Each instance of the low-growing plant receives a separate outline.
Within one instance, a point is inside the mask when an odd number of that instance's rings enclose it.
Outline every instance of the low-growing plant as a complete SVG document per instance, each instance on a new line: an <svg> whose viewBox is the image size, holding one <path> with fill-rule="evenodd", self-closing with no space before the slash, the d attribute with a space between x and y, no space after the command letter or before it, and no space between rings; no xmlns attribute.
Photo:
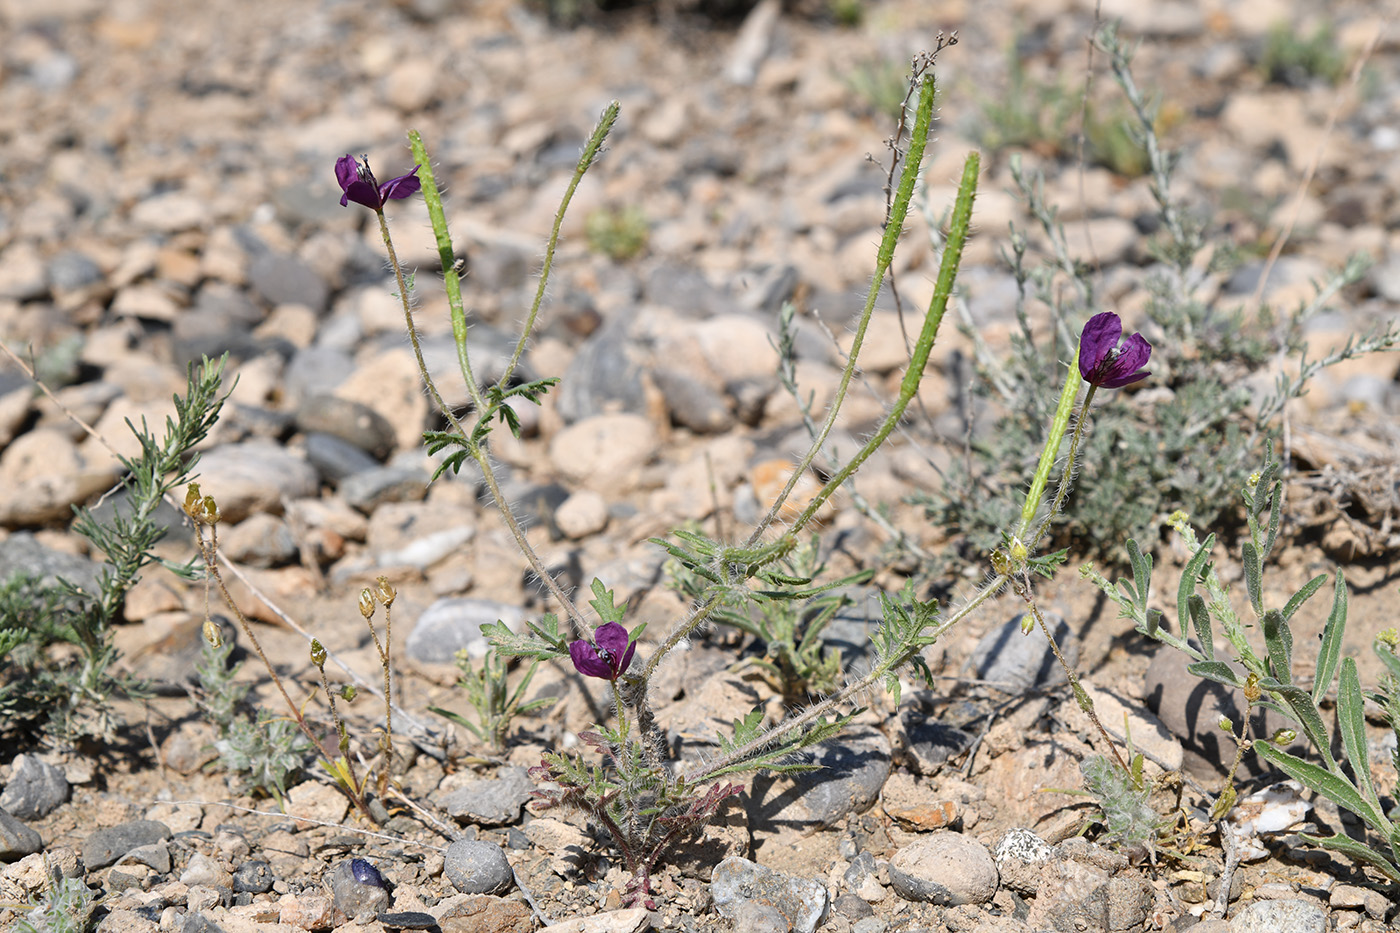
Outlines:
<svg viewBox="0 0 1400 933"><path fill-rule="evenodd" d="M607 256L615 262L621 262L637 257L646 247L649 236L649 226L645 213L636 205L617 208L599 208L590 213L585 222L585 233L590 249Z"/></svg>
<svg viewBox="0 0 1400 933"><path fill-rule="evenodd" d="M993 152L1015 148L1029 149L1043 156L1057 156L1067 151L1070 124L1081 108L1081 96L1063 78L1050 81L1036 79L1028 70L1017 43L1013 41L1006 54L1007 86L1004 93L983 98L981 118L975 128L975 137L980 145Z"/></svg>
<svg viewBox="0 0 1400 933"><path fill-rule="evenodd" d="M0 735L39 728L55 741L68 745L85 739L111 740L118 724L110 704L115 695L140 696L144 688L139 680L113 667L119 655L112 643L112 627L121 616L126 594L148 566L156 562L189 579L194 569L157 558L153 549L167 531L154 512L171 491L186 482L199 461L195 449L216 421L224 399L220 395L224 361L205 360L188 371L186 394L174 396L175 415L166 419L164 433L157 436L143 420L139 427L128 422L139 443L140 453L132 457L117 455L123 469L108 510L101 513L78 506L72 529L106 557L93 593L65 579L50 587L41 587L32 579L12 579L0 588L0 640L6 677L0 692Z"/></svg>
<svg viewBox="0 0 1400 933"><path fill-rule="evenodd" d="M48 882L43 898L24 905L0 905L5 907L25 909L25 913L16 920L13 929L14 933L89 933L95 926L93 915L99 900L80 877L65 877L55 869L49 868Z"/></svg>
<svg viewBox="0 0 1400 933"><path fill-rule="evenodd" d="M487 651L478 670L465 648L456 653L456 662L461 674L458 685L466 695L466 699L476 711L477 719L473 722L460 714L440 707L428 707L432 711L469 730L478 740L498 753L505 749L510 728L515 717L546 709L556 703L557 697L543 697L528 701L524 699L540 662L533 660L512 691L508 682L509 663L494 650Z"/></svg>
<svg viewBox="0 0 1400 933"><path fill-rule="evenodd" d="M1241 751L1248 750L1356 816L1382 840L1378 847L1339 833L1329 837L1305 836L1308 840L1366 863L1400 884L1400 821L1389 816L1376 792L1367 751L1363 695L1355 659L1340 657L1349 601L1345 578L1339 570L1333 581L1332 598L1310 689L1294 679L1292 618L1328 581L1325 573L1312 578L1279 606L1266 606L1264 580L1268 559L1278 539L1284 506L1284 486L1279 462L1270 460L1261 471L1251 475L1241 490L1249 535L1239 549L1248 601L1256 623L1246 623L1237 612L1211 558L1215 535L1199 541L1187 515L1175 513L1169 522L1191 554L1176 587L1175 630L1165 628L1163 612L1150 606L1153 559L1132 540L1127 544L1133 577L1112 583L1087 563L1080 571L1119 607L1120 615L1132 620L1139 633L1188 655L1190 673L1237 690L1245 699L1244 724L1222 720L1218 726L1232 735ZM1321 763L1306 760L1284 750L1299 735L1295 728L1252 740L1245 731L1253 708L1266 707L1296 723ZM1394 631L1378 636L1377 652L1390 670L1383 692L1373 697L1391 717L1393 727L1400 707L1396 686L1400 665L1394 654ZM1347 768L1333 756L1333 736L1327 729L1320 705L1336 682L1337 723ZM1211 813L1214 820L1223 817L1235 801L1232 767L1227 784ZM1230 659L1217 657L1214 640L1217 631L1229 644ZM1262 633L1262 650L1250 642L1251 629Z"/></svg>
<svg viewBox="0 0 1400 933"><path fill-rule="evenodd" d="M219 638L206 638L196 668L199 678L197 703L217 732L214 746L223 769L242 777L249 791L267 793L281 802L292 778L305 764L310 746L291 719L275 719L261 709L251 718L245 707L250 685L236 681L243 664L229 664L233 643Z"/></svg>
<svg viewBox="0 0 1400 933"><path fill-rule="evenodd" d="M762 672L774 688L789 698L828 693L840 687L845 675L840 652L826 646L821 633L841 609L850 603L849 597L833 590L868 581L874 574L868 570L816 585L826 567L820 562L819 538L815 535L796 546L772 568L757 573L758 588L728 592L711 617L712 622L727 625L753 636L763 651L761 655L747 658L741 663ZM718 556L714 541L692 531L679 530L674 533L684 544L667 546L675 549L667 568L673 588L691 600L701 600L718 581L708 567ZM707 564L697 568L692 556L707 558Z"/></svg>
<svg viewBox="0 0 1400 933"><path fill-rule="evenodd" d="M1346 58L1339 45L1332 25L1325 21L1318 24L1311 34L1305 37L1297 29L1295 24L1280 22L1269 30L1258 63L1259 70L1268 81L1296 86L1304 86L1317 79L1335 85L1341 78L1346 68Z"/></svg>
<svg viewBox="0 0 1400 933"><path fill-rule="evenodd" d="M1208 242L1204 222L1172 197L1170 187L1175 158L1162 147L1156 132L1156 112L1139 90L1131 72L1131 51L1110 26L1096 38L1136 119L1136 133L1146 152L1162 232L1150 248L1158 261L1146 275L1144 313L1159 343L1160 391L1115 397L1099 411L1076 494L1056 531L1058 540L1088 555L1123 560L1122 541L1135 537L1150 551L1162 517L1179 508L1212 527L1228 508L1232 495L1273 440L1284 404L1304 393L1308 380L1324 367L1400 344L1400 330L1393 324L1353 339L1324 357L1310 361L1302 335L1305 322L1323 311L1342 288L1362 280L1369 260L1358 255L1319 286L1315 297L1280 316L1267 305L1250 310L1207 288L1208 277L1232 268L1233 250ZM1025 172L1015 155L1010 163L1013 180L1044 242L1044 260L1031 263L1032 235L1013 227L1005 255L1018 287L1010 355L1003 358L986 346L965 307L959 305L964 331L973 342L979 376L973 391L1005 412L991 425L970 425L946 484L916 497L933 520L964 537L968 555L979 555L995 545L1015 505L1006 493L1020 483L1030 458L1042 445L1060 360L1074 351L1074 322L1103 310L1095 272L1085 260L1073 255L1055 207L1045 201L1041 175ZM1246 378L1270 366L1277 376L1273 392L1251 392ZM1035 307L1048 312L1048 326L1036 328L1030 318Z"/></svg>

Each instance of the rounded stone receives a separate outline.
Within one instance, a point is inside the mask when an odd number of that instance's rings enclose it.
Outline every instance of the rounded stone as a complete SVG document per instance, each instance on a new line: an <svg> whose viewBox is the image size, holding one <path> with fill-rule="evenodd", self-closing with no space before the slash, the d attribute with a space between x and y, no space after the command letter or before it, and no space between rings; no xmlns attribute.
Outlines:
<svg viewBox="0 0 1400 933"><path fill-rule="evenodd" d="M450 845L444 857L444 869L453 886L460 892L468 894L491 894L500 892L509 887L513 878L512 870L502 848L496 844L477 840L458 840Z"/></svg>
<svg viewBox="0 0 1400 933"><path fill-rule="evenodd" d="M998 887L999 877L996 865L986 847L969 837L953 832L937 832L902 849L889 862L890 883L900 895L909 900L926 901L943 906L986 903L991 900Z"/></svg>

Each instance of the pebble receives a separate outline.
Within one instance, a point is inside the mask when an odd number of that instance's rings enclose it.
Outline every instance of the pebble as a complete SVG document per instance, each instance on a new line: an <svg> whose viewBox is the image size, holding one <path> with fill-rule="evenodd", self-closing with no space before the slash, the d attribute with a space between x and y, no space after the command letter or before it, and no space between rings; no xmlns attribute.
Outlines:
<svg viewBox="0 0 1400 933"><path fill-rule="evenodd" d="M607 526L609 517L607 502L600 494L589 490L583 490L569 496L554 512L554 522L567 539L578 540L602 532Z"/></svg>
<svg viewBox="0 0 1400 933"><path fill-rule="evenodd" d="M247 860L239 864L232 877L232 890L236 893L251 893L258 894L265 893L272 889L275 878L270 866L266 861L258 860Z"/></svg>
<svg viewBox="0 0 1400 933"><path fill-rule="evenodd" d="M1040 868L1054 856L1052 847L1032 830L1018 827L1006 831L996 845L993 855L1002 885L1027 896L1034 896L1040 886Z"/></svg>
<svg viewBox="0 0 1400 933"><path fill-rule="evenodd" d="M489 646L480 629L482 625L503 621L512 632L522 630L528 614L519 606L498 601L469 597L455 597L437 600L420 615L406 641L405 648L411 658L422 663L453 664L457 651L465 649L476 662L484 658Z"/></svg>
<svg viewBox="0 0 1400 933"><path fill-rule="evenodd" d="M15 757L11 765L10 775L0 796L0 808L20 820L27 821L45 817L68 799L71 788L62 770L32 755L22 754Z"/></svg>
<svg viewBox="0 0 1400 933"><path fill-rule="evenodd" d="M598 415L580 421L560 431L551 441L549 447L550 462L560 476L572 483L609 495L621 495L637 485L643 467L654 459L660 447L660 439L651 421L643 416L623 413Z"/></svg>
<svg viewBox="0 0 1400 933"><path fill-rule="evenodd" d="M429 930L438 926L437 920L430 914L419 911L402 911L398 912L380 912L375 919L387 929Z"/></svg>
<svg viewBox="0 0 1400 933"><path fill-rule="evenodd" d="M625 343L624 324L619 321L607 324L581 345L566 369L557 393L558 412L568 423L576 423L609 411L638 414L647 410L647 397L643 379L644 370L637 351Z"/></svg>
<svg viewBox="0 0 1400 933"><path fill-rule="evenodd" d="M920 839L900 849L889 862L890 884L903 898L946 906L987 903L997 891L999 880L996 864L984 845L962 834L942 831Z"/></svg>
<svg viewBox="0 0 1400 933"><path fill-rule="evenodd" d="M302 305L319 314L324 313L329 303L329 287L317 272L297 257L267 253L254 259L248 271L248 285L269 306L288 304Z"/></svg>
<svg viewBox="0 0 1400 933"><path fill-rule="evenodd" d="M609 911L592 916L569 919L540 928L538 933L637 933L650 927L650 914L645 908L631 908L622 910Z"/></svg>
<svg viewBox="0 0 1400 933"><path fill-rule="evenodd" d="M295 420L298 429L307 433L316 432L333 436L350 443L379 460L386 458L395 449L396 437L393 426L378 412L364 404L330 395L318 394L305 399L297 409Z"/></svg>
<svg viewBox="0 0 1400 933"><path fill-rule="evenodd" d="M281 513L283 500L310 497L319 492L319 481L315 470L310 464L279 446L263 441L250 441L218 447L204 454L199 463L201 491L215 498L224 520L234 524L255 513Z"/></svg>
<svg viewBox="0 0 1400 933"><path fill-rule="evenodd" d="M221 552L232 561L250 567L267 568L284 565L295 560L299 552L296 540L285 522L276 516L257 512L221 533L220 542Z"/></svg>
<svg viewBox="0 0 1400 933"><path fill-rule="evenodd" d="M1326 933L1328 926L1327 910L1319 904L1301 900L1269 900L1251 903L1235 911L1230 921L1230 933Z"/></svg>
<svg viewBox="0 0 1400 933"><path fill-rule="evenodd" d="M734 413L724 395L697 378L676 370L656 368L651 374L675 423L698 434L719 434L728 431L735 423Z"/></svg>
<svg viewBox="0 0 1400 933"><path fill-rule="evenodd" d="M340 494L349 505L367 514L371 513L378 507L387 503L417 501L424 498L430 477L424 470L394 466L384 466L358 472L348 477L341 483Z"/></svg>
<svg viewBox="0 0 1400 933"><path fill-rule="evenodd" d="M513 872L502 848L494 843L476 840L458 840L450 845L444 857L444 869L452 885L460 892L470 894L491 894L501 892L513 883Z"/></svg>
<svg viewBox="0 0 1400 933"><path fill-rule="evenodd" d="M379 462L364 450L350 442L328 434L315 432L305 435L304 450L307 460L317 471L323 480L332 485L337 485L351 476L379 468Z"/></svg>
<svg viewBox="0 0 1400 933"><path fill-rule="evenodd" d="M1023 613L985 634L975 646L969 665L976 677L996 684L1011 693L1020 693L1035 688L1043 688L1066 682L1065 674L1050 647L1048 638L1037 624L1028 635L1021 632ZM1045 618L1070 666L1076 665L1079 657L1079 641L1063 618L1050 612Z"/></svg>
<svg viewBox="0 0 1400 933"><path fill-rule="evenodd" d="M337 909L353 920L366 923L389 905L389 893L375 868L363 859L342 860L330 874L329 885Z"/></svg>
<svg viewBox="0 0 1400 933"><path fill-rule="evenodd" d="M449 898L436 909L438 924L443 933L534 933L535 921L527 905L519 900L480 895L467 896L459 894Z"/></svg>
<svg viewBox="0 0 1400 933"><path fill-rule="evenodd" d="M438 805L457 821L485 826L499 826L519 821L522 808L531 798L535 785L524 767L502 767L494 779L471 780L445 792L440 790L436 796Z"/></svg>
<svg viewBox="0 0 1400 933"><path fill-rule="evenodd" d="M165 824L150 820L136 820L97 830L88 836L82 843L83 860L89 870L101 868L111 865L134 848L155 844L171 838L171 831Z"/></svg>
<svg viewBox="0 0 1400 933"><path fill-rule="evenodd" d="M713 871L710 888L716 910L723 916L734 921L737 927L746 915L752 916L754 906L772 909L782 918L786 928L799 933L812 933L825 917L829 904L828 892L822 884L810 879L800 878L762 866L747 859L732 856L720 862Z"/></svg>
<svg viewBox="0 0 1400 933"><path fill-rule="evenodd" d="M43 847L43 840L39 833L16 818L0 807L0 862L12 862L40 851Z"/></svg>
<svg viewBox="0 0 1400 933"><path fill-rule="evenodd" d="M779 821L796 821L831 826L848 814L862 812L874 803L890 772L891 752L888 740L878 730L851 726L843 734L840 740L821 745L812 753L811 763L819 766L818 770L791 775L792 791L784 792L783 796L792 798L774 818Z"/></svg>
<svg viewBox="0 0 1400 933"><path fill-rule="evenodd" d="M191 856L179 878L180 882L191 887L198 885L213 888L232 888L233 879L231 874L216 860L202 853L196 852Z"/></svg>

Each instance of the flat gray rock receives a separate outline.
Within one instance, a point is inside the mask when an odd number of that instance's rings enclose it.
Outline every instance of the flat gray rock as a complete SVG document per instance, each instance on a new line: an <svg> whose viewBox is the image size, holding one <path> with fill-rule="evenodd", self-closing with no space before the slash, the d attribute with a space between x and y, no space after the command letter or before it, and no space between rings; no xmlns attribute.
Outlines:
<svg viewBox="0 0 1400 933"><path fill-rule="evenodd" d="M87 837L82 844L83 861L89 870L101 868L111 865L132 850L142 846L151 845L172 838L171 830L164 823L150 820L137 820L98 830Z"/></svg>
<svg viewBox="0 0 1400 933"><path fill-rule="evenodd" d="M729 857L720 862L713 871L710 890L717 911L723 916L734 921L736 929L766 929L772 918L772 913L777 913L795 933L812 933L825 916L829 905L829 895L824 885L815 880L800 878L762 866L745 858Z"/></svg>
<svg viewBox="0 0 1400 933"><path fill-rule="evenodd" d="M39 851L43 848L43 841L39 833L4 810L0 808L0 862L13 862Z"/></svg>
<svg viewBox="0 0 1400 933"><path fill-rule="evenodd" d="M0 796L0 807L18 819L26 821L43 818L67 800L70 792L70 786L62 770L31 755L19 755L13 760L10 778Z"/></svg>

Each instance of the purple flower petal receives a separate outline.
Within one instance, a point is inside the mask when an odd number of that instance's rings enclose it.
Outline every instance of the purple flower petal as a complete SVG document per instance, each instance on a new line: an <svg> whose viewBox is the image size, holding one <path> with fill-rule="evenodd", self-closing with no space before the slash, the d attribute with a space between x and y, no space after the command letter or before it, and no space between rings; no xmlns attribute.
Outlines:
<svg viewBox="0 0 1400 933"><path fill-rule="evenodd" d="M1093 386L1103 388L1118 388L1145 378L1151 373L1140 368L1150 359L1151 345L1138 333L1131 334L1119 347L1123 324L1114 312L1104 312L1092 317L1086 324L1081 335L1079 366L1081 377Z"/></svg>
<svg viewBox="0 0 1400 933"><path fill-rule="evenodd" d="M612 671L610 666L598 653L594 646L583 640L576 640L570 644L569 649L572 661L577 671L583 675L605 679L612 679Z"/></svg>
<svg viewBox="0 0 1400 933"><path fill-rule="evenodd" d="M631 642L627 647L617 667L617 675L619 676L627 671L636 649L636 642Z"/></svg>
<svg viewBox="0 0 1400 933"><path fill-rule="evenodd" d="M404 175L392 179L381 186L379 193L384 201L395 199L401 199L409 197L420 190L421 183L416 174L419 166L415 165L412 171Z"/></svg>
<svg viewBox="0 0 1400 933"><path fill-rule="evenodd" d="M363 181L356 181L347 186L341 200L341 206L347 206L347 201L353 201L377 211L382 208L377 189L371 183Z"/></svg>
<svg viewBox="0 0 1400 933"><path fill-rule="evenodd" d="M348 154L337 159L335 166L336 179L343 191L353 183L359 180L359 169L357 161Z"/></svg>
<svg viewBox="0 0 1400 933"><path fill-rule="evenodd" d="M610 622L598 627L593 634L598 648L602 649L615 659L620 659L628 647L629 640L627 630L620 623Z"/></svg>
<svg viewBox="0 0 1400 933"><path fill-rule="evenodd" d="M1092 317L1083 328L1080 345L1079 364L1081 375L1086 381L1094 382L1092 375L1117 345L1122 333L1121 321L1117 314L1110 312L1103 312Z"/></svg>

